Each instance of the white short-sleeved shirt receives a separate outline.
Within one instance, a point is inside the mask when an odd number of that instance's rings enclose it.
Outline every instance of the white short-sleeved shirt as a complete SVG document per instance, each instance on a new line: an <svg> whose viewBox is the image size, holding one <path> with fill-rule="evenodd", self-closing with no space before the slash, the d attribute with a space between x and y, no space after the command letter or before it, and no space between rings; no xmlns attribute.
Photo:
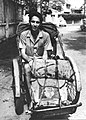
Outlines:
<svg viewBox="0 0 86 120"><path fill-rule="evenodd" d="M42 30L40 31L35 41L32 35L30 30L28 30L23 32L22 32L20 36L19 47L20 48L26 49L25 50L27 55L30 56L34 56L32 55L37 54L39 56L43 56L45 53L45 51L50 50L52 50L53 49L51 43L50 37L48 33Z"/></svg>

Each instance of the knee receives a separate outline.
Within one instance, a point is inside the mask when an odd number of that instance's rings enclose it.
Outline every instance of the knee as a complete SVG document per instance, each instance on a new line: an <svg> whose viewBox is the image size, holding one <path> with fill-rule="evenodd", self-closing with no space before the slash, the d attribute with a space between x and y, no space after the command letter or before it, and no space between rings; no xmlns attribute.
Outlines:
<svg viewBox="0 0 86 120"><path fill-rule="evenodd" d="M24 66L25 72L30 72L31 70L29 64L25 64Z"/></svg>

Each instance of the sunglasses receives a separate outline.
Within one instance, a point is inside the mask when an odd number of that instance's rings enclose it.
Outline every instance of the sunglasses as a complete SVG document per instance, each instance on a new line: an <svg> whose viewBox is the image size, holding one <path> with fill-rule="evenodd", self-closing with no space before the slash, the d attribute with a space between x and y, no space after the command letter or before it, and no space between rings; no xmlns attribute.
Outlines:
<svg viewBox="0 0 86 120"><path fill-rule="evenodd" d="M30 22L40 24L40 22L38 21L33 21L33 20Z"/></svg>

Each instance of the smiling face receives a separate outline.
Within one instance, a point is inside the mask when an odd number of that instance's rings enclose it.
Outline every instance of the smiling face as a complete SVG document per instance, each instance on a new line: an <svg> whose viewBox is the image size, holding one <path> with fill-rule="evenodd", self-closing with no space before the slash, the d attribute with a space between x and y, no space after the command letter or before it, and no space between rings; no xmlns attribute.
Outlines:
<svg viewBox="0 0 86 120"><path fill-rule="evenodd" d="M30 22L31 27L34 32L38 30L40 25L40 20L37 16L33 16Z"/></svg>

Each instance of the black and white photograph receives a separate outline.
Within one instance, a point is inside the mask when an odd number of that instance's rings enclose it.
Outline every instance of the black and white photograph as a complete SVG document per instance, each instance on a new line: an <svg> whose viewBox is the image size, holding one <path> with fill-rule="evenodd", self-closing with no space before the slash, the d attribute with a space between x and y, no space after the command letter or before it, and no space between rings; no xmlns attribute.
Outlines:
<svg viewBox="0 0 86 120"><path fill-rule="evenodd" d="M86 0L0 0L0 120L86 120L86 40Z"/></svg>

